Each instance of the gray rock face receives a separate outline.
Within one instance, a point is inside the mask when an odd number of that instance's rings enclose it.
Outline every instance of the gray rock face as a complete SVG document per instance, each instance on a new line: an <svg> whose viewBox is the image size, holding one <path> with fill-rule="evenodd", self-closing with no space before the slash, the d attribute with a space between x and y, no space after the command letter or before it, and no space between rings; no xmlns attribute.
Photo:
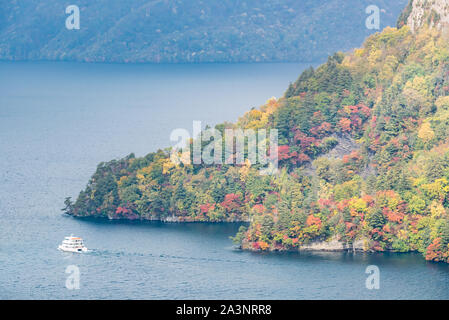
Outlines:
<svg viewBox="0 0 449 320"><path fill-rule="evenodd" d="M357 240L350 244L336 240L337 239L333 239L328 241L313 242L309 244L301 246L298 251L368 251L364 243L364 240Z"/></svg>
<svg viewBox="0 0 449 320"><path fill-rule="evenodd" d="M345 155L347 155L354 151L361 149L361 145L356 142L349 134L345 134L339 135L335 134L330 137L336 138L338 143L334 148L324 155L324 157L331 159L340 159Z"/></svg>
<svg viewBox="0 0 449 320"><path fill-rule="evenodd" d="M362 252L369 252L368 239L360 239L356 240L352 243L348 243L340 241L335 238L325 241L316 241L306 244L300 246L299 248L295 249L287 250L292 252L295 251L304 252L308 251L313 252L339 252L343 251ZM241 245L241 249L245 250L254 251L260 251L254 248L250 243L244 241ZM269 248L270 251L275 251L280 249L273 248Z"/></svg>
<svg viewBox="0 0 449 320"><path fill-rule="evenodd" d="M320 156L329 159L342 159L345 155L349 155L354 151L359 151L362 146L358 143L348 134L334 134L331 136L337 140L337 145L333 149L326 153ZM375 175L377 173L372 166L368 165L359 173L364 179L371 175ZM305 174L312 176L316 176L316 168L313 163L307 163L303 169Z"/></svg>
<svg viewBox="0 0 449 320"><path fill-rule="evenodd" d="M412 9L409 16L407 20L407 24L411 29L413 33L422 26L427 24L431 27L439 29L447 28L449 25L449 0L413 0Z"/></svg>

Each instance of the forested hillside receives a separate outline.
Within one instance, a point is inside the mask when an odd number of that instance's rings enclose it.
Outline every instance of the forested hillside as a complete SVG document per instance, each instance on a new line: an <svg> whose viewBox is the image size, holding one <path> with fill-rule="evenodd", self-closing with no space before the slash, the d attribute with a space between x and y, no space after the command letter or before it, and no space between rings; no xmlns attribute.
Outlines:
<svg viewBox="0 0 449 320"><path fill-rule="evenodd" d="M278 0L274 1L256 0L197 0L193 1L173 0L81 0L73 1L49 0L13 0L0 2L0 60L48 60L114 62L188 63L207 62L310 62L323 61L328 55L340 50L348 50L358 45L369 35L376 31L367 29L365 23L367 16L365 9L370 5L377 5L380 10L380 27L392 26L407 0ZM65 26L66 15L65 10L68 5L77 5L80 10L80 30L67 30Z"/></svg>
<svg viewBox="0 0 449 320"><path fill-rule="evenodd" d="M348 54L337 53L328 58L327 62L316 69L306 70L287 90L283 98L269 100L262 108L249 111L234 124L223 124L216 126L221 132L226 128L274 128L279 130L279 149L280 173L270 176L260 176L257 166L246 165L173 165L166 150L150 154L143 158L136 158L132 155L124 159L101 164L89 183L74 204L67 200L65 212L77 216L94 216L133 219L160 219L180 221L250 221L248 228L243 227L234 239L246 250L300 250L317 243L340 243L343 247L371 251L420 251L427 260L449 262L449 38L444 28L429 28L438 21L434 19L413 32L404 23L400 29L390 28L369 37L361 47Z"/></svg>

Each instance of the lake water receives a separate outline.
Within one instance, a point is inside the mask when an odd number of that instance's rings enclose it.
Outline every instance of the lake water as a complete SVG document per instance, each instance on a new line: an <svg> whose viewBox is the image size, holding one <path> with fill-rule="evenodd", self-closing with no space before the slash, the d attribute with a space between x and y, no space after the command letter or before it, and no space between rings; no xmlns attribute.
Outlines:
<svg viewBox="0 0 449 320"><path fill-rule="evenodd" d="M85 185L99 162L122 157L134 151L138 157L170 145L169 136L172 129L179 128L191 129L193 120L214 124L223 120L234 121L245 111L262 104L273 95L279 97L305 66L296 64L133 65L50 63L0 63L0 299L180 299L184 298L201 299L449 299L449 265L428 263L418 254L350 254L346 253L280 254L259 254L235 250L228 236L236 234L239 224L175 224L80 220L61 215L60 209L66 196L74 197ZM71 233L82 236L92 252L80 255L59 252L56 248L63 238ZM380 268L380 290L367 290L365 268L374 264ZM65 285L68 265L77 265L80 271L80 290L68 290Z"/></svg>

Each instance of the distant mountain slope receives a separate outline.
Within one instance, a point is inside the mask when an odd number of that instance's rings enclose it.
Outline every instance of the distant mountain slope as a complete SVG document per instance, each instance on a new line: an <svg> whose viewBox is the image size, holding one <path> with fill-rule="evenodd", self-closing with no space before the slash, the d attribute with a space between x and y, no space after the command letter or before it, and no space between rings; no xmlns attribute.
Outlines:
<svg viewBox="0 0 449 320"><path fill-rule="evenodd" d="M254 0L243 1L235 0L182 1L144 0L121 1L117 0L79 0L73 1L47 0L0 0L0 60L65 60L121 62L226 62L293 61L308 62L321 60L336 51L350 49L361 43L365 37L377 30L368 30L365 25L367 6L374 4L381 9L381 28L394 24L408 0L278 0L274 1ZM67 30L65 26L65 8L71 4L77 4L81 12L81 30Z"/></svg>

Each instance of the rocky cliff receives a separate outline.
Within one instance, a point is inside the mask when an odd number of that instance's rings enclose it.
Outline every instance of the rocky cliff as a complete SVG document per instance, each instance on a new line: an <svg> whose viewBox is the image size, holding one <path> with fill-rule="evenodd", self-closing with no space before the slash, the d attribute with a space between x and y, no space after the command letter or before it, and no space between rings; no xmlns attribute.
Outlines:
<svg viewBox="0 0 449 320"><path fill-rule="evenodd" d="M404 18L406 18L406 23L411 29L414 33L418 29L424 25L428 25L431 27L435 27L439 29L449 26L449 0L411 0L409 5L406 9L406 14Z"/></svg>

